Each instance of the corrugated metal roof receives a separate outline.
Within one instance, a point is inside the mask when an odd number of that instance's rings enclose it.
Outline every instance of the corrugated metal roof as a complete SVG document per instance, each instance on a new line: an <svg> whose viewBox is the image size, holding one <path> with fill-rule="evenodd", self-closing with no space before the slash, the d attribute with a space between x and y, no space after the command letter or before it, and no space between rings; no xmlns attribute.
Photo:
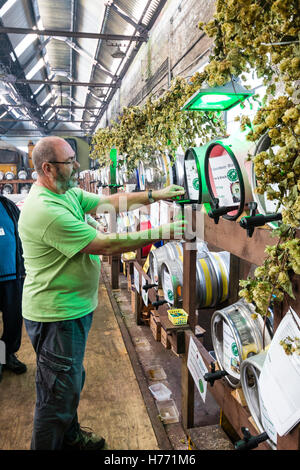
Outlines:
<svg viewBox="0 0 300 470"><path fill-rule="evenodd" d="M8 86L21 97L19 101L29 103L29 110L34 121L39 127L42 116L50 106L69 106L69 109L56 109L55 117L89 120L95 110L76 109L77 106L107 106L107 102L103 105L102 100L96 99L97 91L87 86L71 86L70 80L77 82L94 83L92 82L115 84L126 68L127 57L123 59L116 59L111 56L119 44L124 52L130 48L131 41L122 42L115 40L63 37L49 37L47 45L42 45L48 36L38 36L17 58L10 54L26 36L22 34L6 33L5 51L0 51L0 72L4 70L4 76L24 78L43 57L43 66L31 79L45 81L42 88L40 84L26 83L21 85L13 83ZM147 27L158 10L166 0L86 0L14 0L6 0L13 3L0 20L0 25L6 27L24 28L109 34L114 35L118 34L139 36L141 34L133 23ZM103 88L107 101L113 97L114 89ZM40 110L38 108L48 96L52 90L51 99L45 103L44 108ZM2 103L0 107L0 116L9 108ZM47 84L46 79L58 82L56 86ZM95 122L91 121L91 129L95 128ZM28 126L20 121L17 126ZM46 117L48 119L53 113L49 111ZM1 124L3 128L9 128L5 123ZM11 94L8 102L13 101ZM80 128L80 123L76 125Z"/></svg>

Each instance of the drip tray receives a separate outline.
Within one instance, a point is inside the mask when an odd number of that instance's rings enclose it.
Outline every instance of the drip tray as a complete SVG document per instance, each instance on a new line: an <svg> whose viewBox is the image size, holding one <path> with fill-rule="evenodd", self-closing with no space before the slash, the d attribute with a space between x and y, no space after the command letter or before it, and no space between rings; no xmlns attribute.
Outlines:
<svg viewBox="0 0 300 470"><path fill-rule="evenodd" d="M166 376L165 372L162 367L155 365L149 367L146 372L149 379L153 381L155 381L166 380L167 376Z"/></svg>
<svg viewBox="0 0 300 470"><path fill-rule="evenodd" d="M160 417L164 424L177 423L179 420L179 413L176 406L174 400L170 399L171 400L161 401L157 401L156 403L159 413Z"/></svg>

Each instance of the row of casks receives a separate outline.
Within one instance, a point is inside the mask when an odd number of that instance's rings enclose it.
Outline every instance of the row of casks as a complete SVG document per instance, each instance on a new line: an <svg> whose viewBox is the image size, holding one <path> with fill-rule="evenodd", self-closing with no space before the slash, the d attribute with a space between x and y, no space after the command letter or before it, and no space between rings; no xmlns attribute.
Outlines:
<svg viewBox="0 0 300 470"><path fill-rule="evenodd" d="M277 433L264 405L259 388L259 379L267 354L267 350L270 345L273 335L273 316L271 310L264 326L264 319L259 315L256 315L254 305L248 303L243 299L227 307L215 311L212 316L211 323L211 334L214 351L217 361L221 369L227 372L225 378L231 387L236 388L242 388L246 402L255 424L259 432L267 432L270 438L268 442L272 449L276 449Z"/></svg>
<svg viewBox="0 0 300 470"><path fill-rule="evenodd" d="M228 296L230 254L227 252L210 252L204 242L200 241L197 245L196 280L196 308L211 307L226 300ZM164 295L169 304L178 307L182 305L183 282L183 246L181 242L170 242L150 252L149 267L150 276L153 282L163 289Z"/></svg>
<svg viewBox="0 0 300 470"><path fill-rule="evenodd" d="M184 185L184 153L178 153L173 165L169 156L170 155L157 153L153 157L151 165L140 160L136 169L128 172L125 164L118 165L116 169L116 184L120 186L128 186L132 190L160 189L169 185L172 184ZM103 185L108 185L110 182L110 167L106 167L96 170L95 171L95 178Z"/></svg>
<svg viewBox="0 0 300 470"><path fill-rule="evenodd" d="M225 379L232 388L242 388L250 411L258 429L263 432L263 418L266 414L259 392L258 379L266 354L266 349L270 344L273 334L272 311L264 327L264 321L260 315L256 315L254 305L247 303L243 299L229 306L219 308L228 298L229 267L230 257L229 252L210 252L204 241L197 242L196 286L196 309L218 306L212 314L211 323L211 336L216 359L221 369L227 372ZM183 248L182 243L173 241L166 244L150 252L149 272L152 282L157 284L163 291L165 299L171 307L182 307L183 275ZM269 442L272 448L276 448L276 443L270 440ZM270 419L268 419L270 429L271 428ZM272 436L276 436L275 430Z"/></svg>
<svg viewBox="0 0 300 470"><path fill-rule="evenodd" d="M1 171L0 172L0 180L14 180L18 179L22 180L31 179L37 180L37 172L33 169L22 169L17 172L13 169L10 170L5 172Z"/></svg>
<svg viewBox="0 0 300 470"><path fill-rule="evenodd" d="M256 144L247 140L246 135L231 136L223 139L217 139L201 147L188 149L185 155L185 177L187 196L191 201L203 204L208 212L217 207L224 207L229 209L223 217L229 220L235 220L241 215L243 211L249 209L249 203L253 201L257 203L257 211L263 215L276 213L280 209L277 200L268 200L267 193L257 194L258 185L253 162L249 159L249 155L254 156L270 148L271 141L267 133ZM278 227L278 221L274 221L269 224L272 228ZM273 190L278 191L277 185L272 185ZM276 148L273 149L276 154ZM218 200L218 206L215 205Z"/></svg>
<svg viewBox="0 0 300 470"><path fill-rule="evenodd" d="M184 199L195 203L204 204L207 211L215 207L215 201L218 200L218 206L230 208L223 217L232 220L236 220L253 200L257 204L258 212L262 214L270 214L281 210L278 206L278 200L268 200L267 194L260 194L256 193L257 185L257 179L255 174L253 161L248 160L248 155L255 155L270 148L271 142L267 134L261 138L257 144L247 140L244 134L216 139L202 146L188 149L185 153L178 151L173 162L168 155L156 153L149 164L149 156L145 156L144 161L140 160L136 169L128 175L124 164L116 169L116 183L120 186L130 184L132 190L159 189L170 184L177 184L185 187L186 191ZM109 184L109 167L100 170L102 184ZM278 221L268 224L273 228L278 227ZM276 192L279 188L273 184L273 188Z"/></svg>

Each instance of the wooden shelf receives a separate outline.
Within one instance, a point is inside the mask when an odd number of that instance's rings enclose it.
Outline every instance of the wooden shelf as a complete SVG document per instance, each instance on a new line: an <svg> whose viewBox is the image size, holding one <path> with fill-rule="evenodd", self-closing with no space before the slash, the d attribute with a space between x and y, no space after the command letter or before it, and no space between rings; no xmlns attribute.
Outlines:
<svg viewBox="0 0 300 470"><path fill-rule="evenodd" d="M22 179L12 180L2 179L4 180L0 180L0 184L30 184L34 183L35 180L31 179L24 180Z"/></svg>

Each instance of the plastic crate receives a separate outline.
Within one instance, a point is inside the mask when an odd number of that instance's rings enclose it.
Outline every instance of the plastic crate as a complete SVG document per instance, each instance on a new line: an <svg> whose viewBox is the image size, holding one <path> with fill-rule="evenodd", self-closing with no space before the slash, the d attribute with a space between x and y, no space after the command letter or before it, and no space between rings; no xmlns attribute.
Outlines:
<svg viewBox="0 0 300 470"><path fill-rule="evenodd" d="M183 325L187 323L188 315L183 309L170 309L172 310L168 310L168 317L172 324L177 325Z"/></svg>

